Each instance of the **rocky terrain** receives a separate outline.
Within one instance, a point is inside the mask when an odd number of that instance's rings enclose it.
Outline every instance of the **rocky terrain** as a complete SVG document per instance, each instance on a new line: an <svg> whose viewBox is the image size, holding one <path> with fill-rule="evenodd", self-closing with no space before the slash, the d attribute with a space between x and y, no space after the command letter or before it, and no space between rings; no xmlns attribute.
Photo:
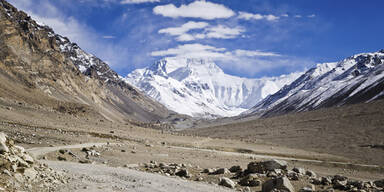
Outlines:
<svg viewBox="0 0 384 192"><path fill-rule="evenodd" d="M46 165L38 162L30 155L26 151L23 147L14 145L14 141L8 138L6 134L0 132L0 170L1 174L0 181L0 191L17 191L21 190L30 191L55 191L57 187L64 184L68 182L69 178L65 176L65 173L55 171L50 168Z"/></svg>
<svg viewBox="0 0 384 192"><path fill-rule="evenodd" d="M0 39L1 43L0 56L0 96L12 100L25 104L29 104L34 106L81 116L90 115L116 121L135 121L154 122L171 117L173 113L160 104L149 98L124 81L105 63L96 57L83 51L80 47L66 38L56 34L51 28L37 24L32 18L22 11L18 10L7 2L3 0L0 3Z"/></svg>

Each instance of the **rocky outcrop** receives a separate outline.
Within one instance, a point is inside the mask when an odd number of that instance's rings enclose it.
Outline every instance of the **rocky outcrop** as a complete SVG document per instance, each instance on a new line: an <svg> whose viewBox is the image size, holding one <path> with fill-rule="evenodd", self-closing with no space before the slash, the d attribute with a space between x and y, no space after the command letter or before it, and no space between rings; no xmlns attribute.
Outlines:
<svg viewBox="0 0 384 192"><path fill-rule="evenodd" d="M121 79L107 64L96 57L83 51L79 46L68 39L57 34L48 26L41 26L25 13L20 11L4 0L0 0L0 40L1 44L0 53L0 97L12 99L25 103L37 105L63 113L67 113L76 116L90 116L98 118L103 118L114 121L127 121L134 122L138 121L149 122L162 121L175 113L168 111L165 107L141 93Z"/></svg>
<svg viewBox="0 0 384 192"><path fill-rule="evenodd" d="M51 191L58 186L59 186L68 182L68 178L64 175L66 174L56 172L44 165L37 162L25 151L23 147L18 146L14 145L13 140L9 139L6 134L0 132L0 145L2 149L8 149L0 151L0 188L2 188L6 191L22 190L25 191Z"/></svg>

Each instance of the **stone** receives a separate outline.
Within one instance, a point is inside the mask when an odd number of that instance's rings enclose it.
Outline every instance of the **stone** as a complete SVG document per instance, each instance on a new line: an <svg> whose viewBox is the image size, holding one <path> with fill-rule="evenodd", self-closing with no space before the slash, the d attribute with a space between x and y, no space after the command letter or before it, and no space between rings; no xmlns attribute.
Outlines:
<svg viewBox="0 0 384 192"><path fill-rule="evenodd" d="M2 154L10 151L9 150L9 149L6 144L7 139L7 135L4 133L0 132L0 154Z"/></svg>
<svg viewBox="0 0 384 192"><path fill-rule="evenodd" d="M226 168L220 168L218 169L211 174L217 175L220 174L228 174L231 172Z"/></svg>
<svg viewBox="0 0 384 192"><path fill-rule="evenodd" d="M57 159L60 161L66 161L68 160L64 157L60 156L59 155Z"/></svg>
<svg viewBox="0 0 384 192"><path fill-rule="evenodd" d="M314 185L308 185L310 186L306 186L300 189L299 192L314 192L315 190L315 189Z"/></svg>
<svg viewBox="0 0 384 192"><path fill-rule="evenodd" d="M321 177L320 181L321 179L321 184L324 185L329 185L333 182L332 181L329 177Z"/></svg>
<svg viewBox="0 0 384 192"><path fill-rule="evenodd" d="M277 190L280 191L290 192L294 192L294 189L292 185L287 177L278 177L280 178L271 179L262 184L262 192L269 192Z"/></svg>
<svg viewBox="0 0 384 192"><path fill-rule="evenodd" d="M287 162L282 160L277 160L273 159L273 160L264 161L260 162L250 162L247 167L247 171L250 173L265 173L268 171L273 171L277 169L286 170L287 168Z"/></svg>
<svg viewBox="0 0 384 192"><path fill-rule="evenodd" d="M304 168L295 167L291 170L299 174L304 175L305 175L306 171Z"/></svg>
<svg viewBox="0 0 384 192"><path fill-rule="evenodd" d="M29 155L28 154L24 154L22 157L27 163L32 164L34 163L34 159Z"/></svg>
<svg viewBox="0 0 384 192"><path fill-rule="evenodd" d="M215 172L215 170L211 168L208 168L204 169L202 173L213 174L211 173Z"/></svg>
<svg viewBox="0 0 384 192"><path fill-rule="evenodd" d="M322 182L321 178L316 178L312 177L314 178L310 178L310 183L316 185L321 185L322 183Z"/></svg>
<svg viewBox="0 0 384 192"><path fill-rule="evenodd" d="M288 171L287 173L287 177L291 180L297 181L298 179L299 181L299 174L296 172L292 171Z"/></svg>
<svg viewBox="0 0 384 192"><path fill-rule="evenodd" d="M242 170L241 166L237 165L233 166L228 170L233 173L241 172Z"/></svg>
<svg viewBox="0 0 384 192"><path fill-rule="evenodd" d="M25 169L24 172L24 176L28 178L29 180L33 180L37 177L38 173L34 168L27 168L29 169Z"/></svg>
<svg viewBox="0 0 384 192"><path fill-rule="evenodd" d="M384 188L384 179L380 179L382 180L377 180L373 182L376 187Z"/></svg>
<svg viewBox="0 0 384 192"><path fill-rule="evenodd" d="M347 189L347 180L337 180L333 183L333 187L334 189L345 190Z"/></svg>
<svg viewBox="0 0 384 192"><path fill-rule="evenodd" d="M66 149L61 149L60 148L59 153L64 154L68 152L68 150Z"/></svg>
<svg viewBox="0 0 384 192"><path fill-rule="evenodd" d="M253 187L258 186L262 183L261 182L258 178L258 176L254 174L249 174L251 175L248 175L243 178L239 181L239 184L242 186L248 186Z"/></svg>
<svg viewBox="0 0 384 192"><path fill-rule="evenodd" d="M188 171L189 170L183 169L180 170L175 173L176 176L188 178L191 177Z"/></svg>
<svg viewBox="0 0 384 192"><path fill-rule="evenodd" d="M305 172L305 176L306 175L310 177L313 178L317 177L316 173L310 170L308 170Z"/></svg>
<svg viewBox="0 0 384 192"><path fill-rule="evenodd" d="M226 177L221 177L219 180L219 185L230 188L235 188L236 185L235 182L234 182L230 179Z"/></svg>

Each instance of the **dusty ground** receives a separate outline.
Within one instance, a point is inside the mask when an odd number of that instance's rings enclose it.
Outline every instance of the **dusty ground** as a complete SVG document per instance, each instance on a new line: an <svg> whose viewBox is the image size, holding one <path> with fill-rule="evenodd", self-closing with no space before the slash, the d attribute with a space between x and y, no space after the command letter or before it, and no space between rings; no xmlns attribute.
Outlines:
<svg viewBox="0 0 384 192"><path fill-rule="evenodd" d="M273 145L284 146L308 151L312 151L346 157L351 161L357 163L374 164L384 166L384 100L379 100L373 102L319 110L307 112L297 113L262 119L251 119L253 118L223 120L228 124L222 125L223 121L201 124L198 126L209 126L209 128L194 129L186 130L186 133L203 136L208 136L216 138L242 140L252 142L256 142L262 140Z"/></svg>
<svg viewBox="0 0 384 192"><path fill-rule="evenodd" d="M194 180L198 177L203 177L203 181L199 181L203 186L210 185L217 185L219 176L209 176L199 173L205 168L229 168L234 165L239 165L244 168L251 161L256 161L264 159L283 159L288 161L290 168L297 166L313 170L320 175L331 175L340 174L357 179L370 180L384 178L384 169L376 165L375 161L365 162L350 158L323 150L322 153L304 150L302 146L295 146L286 147L271 135L255 139L250 142L240 138L224 139L183 135L179 133L169 132L143 128L128 124L111 123L105 120L82 117L76 117L43 109L38 109L23 105L14 104L10 110L5 106L0 108L0 131L5 133L15 140L16 144L24 146L42 160L48 160L52 166L59 170L65 169L76 178L80 178L81 174L68 162L73 162L84 169L91 169L94 164L77 164L81 160L86 160L86 154L81 150L85 145L75 146L68 146L73 145L84 144L88 147L98 144L109 144L94 148L100 153L100 157L90 157L89 160L95 164L93 168L101 166L105 168L105 174L118 170L124 169L122 175L130 174L126 167L132 167L140 171L155 172L145 168L145 164L151 161L182 164L188 165L194 176L189 180ZM88 178L88 187L92 187L92 182L103 189L103 184L108 183L108 179L99 182L94 178ZM78 184L78 180L74 179L70 190L79 191L90 188ZM306 141L305 134L298 134L292 141L298 143L302 140ZM60 153L59 149L69 149L75 156ZM58 162L58 157L66 157L66 162ZM275 130L271 130L275 136L282 132ZM278 138L283 139L287 135L283 134ZM124 192L124 187L118 189ZM239 132L234 132L235 136Z"/></svg>

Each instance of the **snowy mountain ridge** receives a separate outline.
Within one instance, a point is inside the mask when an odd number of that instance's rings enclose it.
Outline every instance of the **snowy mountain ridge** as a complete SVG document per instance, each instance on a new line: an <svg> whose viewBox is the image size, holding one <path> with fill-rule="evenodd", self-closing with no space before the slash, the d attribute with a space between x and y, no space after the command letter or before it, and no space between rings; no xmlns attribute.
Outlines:
<svg viewBox="0 0 384 192"><path fill-rule="evenodd" d="M317 109L323 107L337 106L362 102L367 102L384 97L384 50L376 52L359 54L346 58L340 62L319 64L314 68L311 69L289 85L285 86L281 90L265 99L248 111L243 115L257 114L261 116L266 116L274 114L282 114L293 111L303 111Z"/></svg>
<svg viewBox="0 0 384 192"><path fill-rule="evenodd" d="M274 93L279 90L282 86L291 82L302 74L298 73L276 77L254 79L250 79L233 76L224 73L222 69L215 64L211 59L169 58L165 58L146 68L135 70L126 77L126 81L135 86L151 97L155 99L166 106L170 109L179 113L194 116L211 118L221 116L235 116L257 104L261 100L270 94Z"/></svg>

